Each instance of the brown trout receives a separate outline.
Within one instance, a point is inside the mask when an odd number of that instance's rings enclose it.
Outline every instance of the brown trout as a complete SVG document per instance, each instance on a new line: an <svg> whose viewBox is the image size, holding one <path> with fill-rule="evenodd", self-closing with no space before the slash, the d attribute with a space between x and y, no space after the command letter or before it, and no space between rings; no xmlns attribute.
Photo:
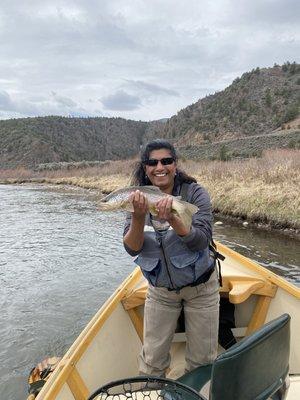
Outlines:
<svg viewBox="0 0 300 400"><path fill-rule="evenodd" d="M153 216L157 216L156 203L163 197L169 196L164 193L156 186L132 186L116 190L103 198L99 204L99 209L102 211L108 211L125 210L130 212L134 212L132 204L129 199L131 194L137 190L143 193L147 198L149 205L149 211ZM173 199L171 212L179 217L187 228L190 228L192 220L192 215L198 211L198 207L190 203L181 200L181 197L176 197L172 196Z"/></svg>

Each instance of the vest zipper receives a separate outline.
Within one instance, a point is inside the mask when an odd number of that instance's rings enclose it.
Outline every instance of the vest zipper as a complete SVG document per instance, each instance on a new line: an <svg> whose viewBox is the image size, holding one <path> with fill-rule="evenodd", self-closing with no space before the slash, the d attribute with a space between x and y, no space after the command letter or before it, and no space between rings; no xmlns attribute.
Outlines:
<svg viewBox="0 0 300 400"><path fill-rule="evenodd" d="M159 243L160 241L160 245L162 252L163 256L166 267L167 273L173 290L174 288L175 290L175 286L173 281L171 277L171 273L170 272L168 263L164 248L163 242L163 238L160 238Z"/></svg>

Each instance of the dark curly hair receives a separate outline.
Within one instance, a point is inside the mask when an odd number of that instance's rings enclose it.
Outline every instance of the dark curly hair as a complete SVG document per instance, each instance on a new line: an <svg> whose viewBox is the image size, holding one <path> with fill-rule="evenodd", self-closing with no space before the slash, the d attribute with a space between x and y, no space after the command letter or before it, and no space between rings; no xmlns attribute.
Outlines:
<svg viewBox="0 0 300 400"><path fill-rule="evenodd" d="M170 151L171 156L173 157L176 163L178 159L174 146L169 142L163 139L156 139L150 142L149 142L142 148L141 152L140 159L135 165L133 172L131 181L131 185L135 186L139 186L152 185L148 177L146 176L144 164L149 159L151 151L156 150L165 149ZM181 183L185 182L188 183L197 182L196 179L188 175L183 171L177 168L177 173L176 178L180 184Z"/></svg>

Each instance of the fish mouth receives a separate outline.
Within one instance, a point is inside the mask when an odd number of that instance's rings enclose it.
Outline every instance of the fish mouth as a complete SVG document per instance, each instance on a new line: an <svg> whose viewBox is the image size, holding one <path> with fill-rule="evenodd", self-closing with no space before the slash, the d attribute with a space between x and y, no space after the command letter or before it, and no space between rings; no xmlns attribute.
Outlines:
<svg viewBox="0 0 300 400"><path fill-rule="evenodd" d="M100 202L98 205L98 210L104 211L108 211L113 209L114 208L111 204L111 203L104 202Z"/></svg>

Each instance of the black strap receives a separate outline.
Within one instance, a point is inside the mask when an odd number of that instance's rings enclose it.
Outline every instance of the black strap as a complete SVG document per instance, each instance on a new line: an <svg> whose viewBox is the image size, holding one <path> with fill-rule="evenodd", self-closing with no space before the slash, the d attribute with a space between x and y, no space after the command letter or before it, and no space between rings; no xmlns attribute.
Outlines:
<svg viewBox="0 0 300 400"><path fill-rule="evenodd" d="M210 244L209 245L209 249L213 254L216 261L216 263L218 267L218 273L220 286L222 287L222 282L221 265L220 260L223 261L225 260L225 256L220 253L217 251L217 247L212 237ZM182 199L182 200L187 201L187 195L189 187L189 184L187 183L182 183L181 186L180 191L180 195Z"/></svg>
<svg viewBox="0 0 300 400"><path fill-rule="evenodd" d="M189 184L187 183L182 183L181 185L180 192L181 193L179 193L182 199L182 200L187 201L187 195L189 187Z"/></svg>

